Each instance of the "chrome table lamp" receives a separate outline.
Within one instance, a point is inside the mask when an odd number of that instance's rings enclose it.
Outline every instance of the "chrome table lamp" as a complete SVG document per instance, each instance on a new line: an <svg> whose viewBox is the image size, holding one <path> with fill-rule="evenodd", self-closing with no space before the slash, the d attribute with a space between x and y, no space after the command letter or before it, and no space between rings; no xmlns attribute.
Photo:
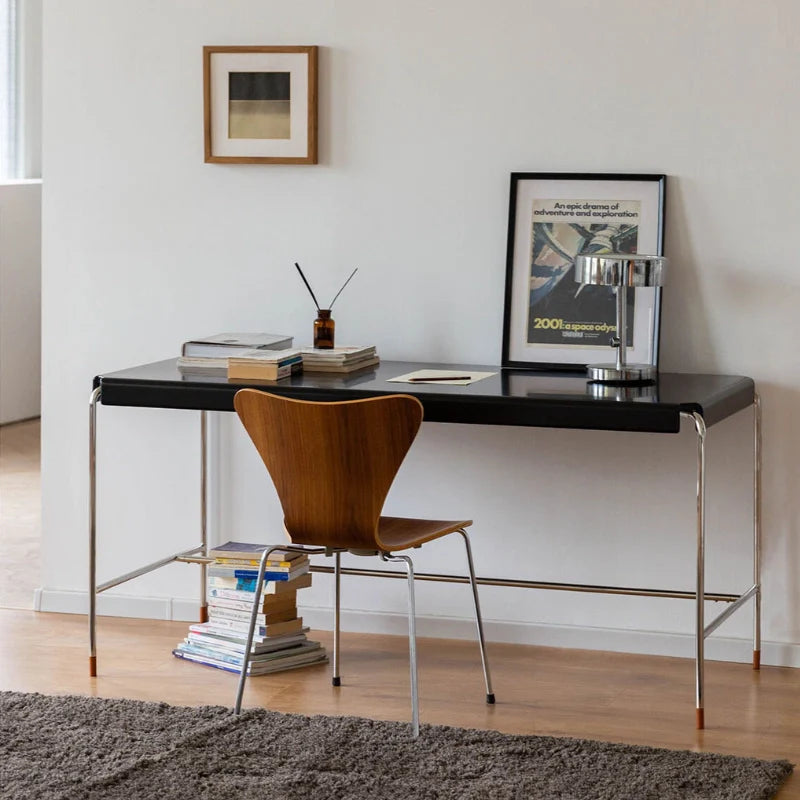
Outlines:
<svg viewBox="0 0 800 800"><path fill-rule="evenodd" d="M657 366L649 364L628 364L626 360L627 336L627 287L662 287L668 260L662 256L616 253L605 254L580 255L575 258L575 281L584 285L611 286L616 296L616 335L610 339L610 345L617 350L615 364L591 364L586 367L589 380L600 383L643 383L656 381Z"/></svg>

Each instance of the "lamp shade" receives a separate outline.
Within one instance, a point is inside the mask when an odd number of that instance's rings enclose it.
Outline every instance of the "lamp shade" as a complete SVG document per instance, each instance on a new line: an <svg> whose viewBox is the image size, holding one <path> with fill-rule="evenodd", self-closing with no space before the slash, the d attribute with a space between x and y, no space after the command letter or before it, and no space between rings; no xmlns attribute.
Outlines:
<svg viewBox="0 0 800 800"><path fill-rule="evenodd" d="M575 282L588 285L638 287L659 287L663 285L668 262L664 256L613 253L607 254L578 255L575 259Z"/></svg>

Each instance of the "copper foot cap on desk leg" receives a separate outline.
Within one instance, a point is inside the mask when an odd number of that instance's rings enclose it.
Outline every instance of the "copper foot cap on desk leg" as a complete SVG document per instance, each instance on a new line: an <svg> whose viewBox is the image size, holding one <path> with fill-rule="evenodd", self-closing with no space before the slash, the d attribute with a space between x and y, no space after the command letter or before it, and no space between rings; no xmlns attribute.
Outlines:
<svg viewBox="0 0 800 800"><path fill-rule="evenodd" d="M760 650L753 650L753 670L760 670L761 652Z"/></svg>
<svg viewBox="0 0 800 800"><path fill-rule="evenodd" d="M200 619L200 623L205 623L209 621L208 610L208 606L201 606L199 615Z"/></svg>
<svg viewBox="0 0 800 800"><path fill-rule="evenodd" d="M696 727L699 731L704 729L704 708L696 708Z"/></svg>
<svg viewBox="0 0 800 800"><path fill-rule="evenodd" d="M97 660L96 656L89 656L89 677L97 677Z"/></svg>

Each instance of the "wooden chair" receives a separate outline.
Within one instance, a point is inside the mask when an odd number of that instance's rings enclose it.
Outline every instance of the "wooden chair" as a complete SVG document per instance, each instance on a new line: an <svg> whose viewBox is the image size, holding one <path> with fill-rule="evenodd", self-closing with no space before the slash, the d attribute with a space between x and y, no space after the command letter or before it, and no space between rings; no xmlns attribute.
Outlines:
<svg viewBox="0 0 800 800"><path fill-rule="evenodd" d="M395 554L451 533L461 533L465 543L488 703L494 704L470 544L465 528L473 523L469 520L451 521L381 517L382 507L393 480L421 425L423 410L420 402L407 394L341 402L310 402L290 399L251 389L237 391L233 405L265 464L279 496L291 545L269 546L261 556L257 586L261 586L268 556L275 549L288 549L334 556L335 592L333 670L333 686L339 686L340 553L348 551L405 564L408 576L410 661L413 736L419 733L413 566L410 556ZM260 592L256 591L234 712L240 713Z"/></svg>

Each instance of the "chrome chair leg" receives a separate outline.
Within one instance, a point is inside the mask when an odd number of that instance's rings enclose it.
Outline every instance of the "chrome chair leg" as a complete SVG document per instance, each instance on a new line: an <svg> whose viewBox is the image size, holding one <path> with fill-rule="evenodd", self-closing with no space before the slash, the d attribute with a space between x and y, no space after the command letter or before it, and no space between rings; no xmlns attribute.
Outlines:
<svg viewBox="0 0 800 800"><path fill-rule="evenodd" d="M485 640L476 581L470 541L468 536L466 530L460 528L459 532L463 536L465 544L468 564L470 581L474 601L476 622L483 670L486 690L486 700L487 704L495 704L495 696L492 690L490 672L486 653Z"/></svg>
<svg viewBox="0 0 800 800"><path fill-rule="evenodd" d="M200 510L201 514L200 527L202 551L201 556L208 557L208 534L207 501L208 490L207 485L208 439L208 413L205 409L200 411ZM207 575L207 564L203 562L200 566L200 600L199 621L203 623L208 622Z"/></svg>
<svg viewBox="0 0 800 800"><path fill-rule="evenodd" d="M413 563L410 557L403 555L397 555L381 553L381 557L383 561L405 562L408 575L409 607L409 639L410 661L410 674L412 705L412 730L414 739L419 736L419 711L417 665L414 585L414 574Z"/></svg>
<svg viewBox="0 0 800 800"><path fill-rule="evenodd" d="M341 575L340 552L335 552L334 581L335 592L334 607L333 657L332 685L337 687L341 685L339 666L340 632L340 579Z"/></svg>
<svg viewBox="0 0 800 800"><path fill-rule="evenodd" d="M96 573L97 509L96 500L97 472L96 468L97 416L97 405L101 398L101 390L99 386L91 392L89 404L89 561L88 569L89 575L88 619L89 631L89 677L97 677L96 632L96 610L97 588Z"/></svg>
<svg viewBox="0 0 800 800"><path fill-rule="evenodd" d="M706 453L705 444L707 430L703 417L697 412L693 412L689 417L694 423L697 439L697 473L696 490L697 512L696 575L696 607L695 658L696 698L696 728L700 730L705 728L704 711L704 654L705 626L704 618L705 584L705 476Z"/></svg>
<svg viewBox="0 0 800 800"><path fill-rule="evenodd" d="M761 446L761 402L759 396L756 392L754 399L754 474L753 497L753 562L754 584L758 587L754 599L753 638L753 669L760 670L761 652L761 473L762 469Z"/></svg>
<svg viewBox="0 0 800 800"><path fill-rule="evenodd" d="M242 663L241 672L238 684L234 712L238 716L241 712L242 700L250 662L251 650L254 634L254 630L260 602L263 596L264 576L266 569L266 564L272 552L285 549L285 546L276 545L266 548L263 552L259 564L258 578L256 582L246 643Z"/></svg>

